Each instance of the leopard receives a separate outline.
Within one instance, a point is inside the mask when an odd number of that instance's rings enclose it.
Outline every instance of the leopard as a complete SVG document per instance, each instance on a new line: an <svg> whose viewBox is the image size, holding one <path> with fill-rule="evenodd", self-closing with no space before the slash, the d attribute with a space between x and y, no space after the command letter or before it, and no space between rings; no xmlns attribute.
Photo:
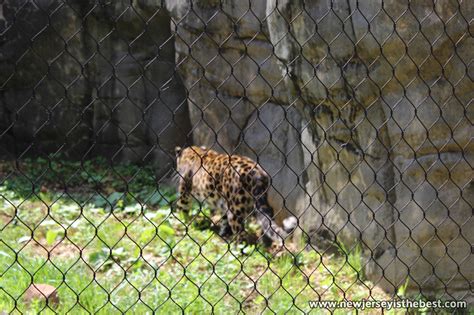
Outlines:
<svg viewBox="0 0 474 315"><path fill-rule="evenodd" d="M256 162L250 158L243 155L220 153L205 146L191 146L183 148L178 146L175 150L176 160L176 169L178 176L178 195L176 206L178 212L189 213L193 199L202 204L206 204L214 211L219 211L224 214L219 234L224 237L232 236L239 243L247 240L249 235L244 223L247 218L253 215L262 230L261 241L265 246L277 251L281 250L285 240L293 231L297 224L296 217L292 216L285 219L281 228L274 220L274 212L268 201L268 194L271 179L267 172Z"/></svg>

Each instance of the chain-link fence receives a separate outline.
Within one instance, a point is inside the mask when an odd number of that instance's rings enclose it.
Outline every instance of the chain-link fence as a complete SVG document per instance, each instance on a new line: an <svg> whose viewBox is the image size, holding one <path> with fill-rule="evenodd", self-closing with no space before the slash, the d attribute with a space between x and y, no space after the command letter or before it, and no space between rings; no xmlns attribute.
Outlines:
<svg viewBox="0 0 474 315"><path fill-rule="evenodd" d="M472 23L474 10L469 1L292 1L288 0L244 1L130 1L0 0L0 265L0 311L8 313L42 312L51 313L344 313L355 306L340 309L324 301L371 302L412 300L420 302L461 300L473 304L473 149ZM435 312L470 312L464 304L438 304ZM403 305L394 312L433 310L428 306ZM380 313L380 305L373 303L368 312Z"/></svg>

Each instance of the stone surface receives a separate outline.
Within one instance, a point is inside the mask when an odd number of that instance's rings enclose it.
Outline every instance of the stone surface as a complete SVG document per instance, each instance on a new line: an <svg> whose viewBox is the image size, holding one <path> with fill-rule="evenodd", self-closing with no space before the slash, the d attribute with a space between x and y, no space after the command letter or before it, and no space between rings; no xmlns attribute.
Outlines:
<svg viewBox="0 0 474 315"><path fill-rule="evenodd" d="M190 130L184 88L174 69L174 48L170 27L170 19L165 9L149 1L136 1L132 10L129 2L117 1L98 4L94 1L50 1L24 2L26 1L2 1L0 63L3 70L0 76L1 87L0 114L1 155L13 158L23 154L32 155L50 154L59 151L67 157L77 158L103 155L124 161L160 161L158 173L167 171L172 162L174 146L185 144Z"/></svg>
<svg viewBox="0 0 474 315"><path fill-rule="evenodd" d="M425 1L409 5L399 1L383 1L373 0L362 3L354 1L320 1L303 4L299 1L280 1L268 0L267 5L268 28L283 70L288 72L287 84L299 91L298 109L310 124L302 139L302 145L311 151L304 158L314 161L314 167L308 168L307 190L313 194L312 205L318 214L311 225L317 229L317 234L329 235L347 244L362 241L367 254L375 258L366 266L369 278L391 292L403 283L409 271L408 290L419 291L429 297L464 298L474 302L474 296L467 289L468 279L474 279L473 257L469 248L474 241L474 232L470 227L472 223L473 187L472 122L474 117L471 105L474 88L467 66L472 57L472 37L467 35L468 21L474 16L472 6L451 1L435 4Z"/></svg>
<svg viewBox="0 0 474 315"><path fill-rule="evenodd" d="M57 305L60 301L55 287L47 284L34 283L30 285L23 295L24 299L26 303L30 303L34 300L47 301L49 306L56 304Z"/></svg>
<svg viewBox="0 0 474 315"><path fill-rule="evenodd" d="M237 4L233 1L222 1L222 8L219 1L192 1L192 10L190 1L167 1L167 7L173 20L171 24L176 33L176 63L188 93L188 99L190 119L193 129L193 139L196 144L209 146L220 151L247 155L259 161L272 177L274 189L270 190L271 202L280 220L287 216L289 212L301 208L296 205L302 202L304 194L304 185L301 179L304 169L300 139L300 131L302 127L302 119L300 114L288 101L289 92L282 83L281 72L264 24L266 6L264 2L241 3ZM205 35L203 21L207 21Z"/></svg>
<svg viewBox="0 0 474 315"><path fill-rule="evenodd" d="M392 292L404 283L409 270L408 290L420 291L428 297L474 299L466 287L474 273L470 244L474 243L474 233L469 227L472 222L473 188L471 183L473 162L471 141L473 114L471 103L474 89L467 65L472 58L472 39L467 32L474 10L465 3L420 1L412 4L396 1L383 1L309 1L271 0L254 3L227 1L182 1L166 2L176 34L176 62L188 92L194 142L232 153L237 152L256 158L272 174L274 189L272 200L276 207L298 215L302 235L319 245L337 240L351 246L361 242L366 256L371 257L365 272L373 282Z"/></svg>

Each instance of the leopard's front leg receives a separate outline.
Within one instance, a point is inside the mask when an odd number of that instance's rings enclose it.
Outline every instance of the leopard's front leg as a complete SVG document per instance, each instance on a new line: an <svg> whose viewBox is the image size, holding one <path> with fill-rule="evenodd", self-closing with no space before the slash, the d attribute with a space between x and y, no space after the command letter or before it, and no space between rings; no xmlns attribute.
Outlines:
<svg viewBox="0 0 474 315"><path fill-rule="evenodd" d="M233 235L234 235L234 240L238 243L249 242L250 238L249 235L245 229L244 222L245 213L240 206L230 201L227 213L227 220Z"/></svg>

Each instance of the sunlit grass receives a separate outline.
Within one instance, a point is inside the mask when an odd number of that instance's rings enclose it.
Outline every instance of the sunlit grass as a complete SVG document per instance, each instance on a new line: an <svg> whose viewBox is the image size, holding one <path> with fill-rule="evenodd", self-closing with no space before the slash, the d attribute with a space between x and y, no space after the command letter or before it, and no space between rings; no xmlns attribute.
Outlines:
<svg viewBox="0 0 474 315"><path fill-rule="evenodd" d="M349 251L342 255L321 255L312 247L287 245L293 249L275 256L259 246L230 244L198 223L186 225L181 214L172 212L169 204L176 198L171 190L153 185L153 180L139 178L139 185L130 183L128 193L118 189L123 178L107 177L106 184L88 194L77 189L75 194L67 195L57 187L51 188L51 180L44 176L39 189L32 194L27 188L32 184L17 173L0 178L0 310L6 311L58 313L154 313L219 313L295 313L310 312L308 300L375 299L389 299L387 295L363 278L360 249ZM46 305L45 300L27 304L22 295L32 282L49 284L56 287L60 301L59 305ZM92 174L93 181L104 178L102 167L89 164L88 174ZM129 177L139 171L130 166ZM348 310L339 310L335 313L345 314ZM315 313L330 313L317 309ZM201 215L196 221L205 219ZM151 173L142 172L146 177Z"/></svg>

